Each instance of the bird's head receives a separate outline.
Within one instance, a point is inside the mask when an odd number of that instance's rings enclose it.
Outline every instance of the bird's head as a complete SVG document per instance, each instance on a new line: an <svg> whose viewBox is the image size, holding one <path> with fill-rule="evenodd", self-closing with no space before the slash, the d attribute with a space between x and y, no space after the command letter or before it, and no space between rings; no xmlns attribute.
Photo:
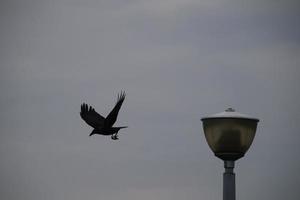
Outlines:
<svg viewBox="0 0 300 200"><path fill-rule="evenodd" d="M94 129L90 134L89 136L91 136L97 133L96 132Z"/></svg>

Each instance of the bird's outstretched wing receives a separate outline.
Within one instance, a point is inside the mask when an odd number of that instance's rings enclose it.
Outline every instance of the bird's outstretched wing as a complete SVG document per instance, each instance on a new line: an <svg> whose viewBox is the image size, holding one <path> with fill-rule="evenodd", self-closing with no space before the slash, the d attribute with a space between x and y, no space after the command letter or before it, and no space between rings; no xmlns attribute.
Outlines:
<svg viewBox="0 0 300 200"><path fill-rule="evenodd" d="M113 109L106 118L105 121L105 126L108 127L112 127L113 125L116 121L118 114L119 111L121 107L126 95L125 92L121 92L118 96L118 99L116 104L114 108Z"/></svg>
<svg viewBox="0 0 300 200"><path fill-rule="evenodd" d="M81 106L81 110L80 115L83 120L89 125L96 129L99 129L103 127L104 125L105 118L96 112L93 107L86 105L88 104L83 103Z"/></svg>

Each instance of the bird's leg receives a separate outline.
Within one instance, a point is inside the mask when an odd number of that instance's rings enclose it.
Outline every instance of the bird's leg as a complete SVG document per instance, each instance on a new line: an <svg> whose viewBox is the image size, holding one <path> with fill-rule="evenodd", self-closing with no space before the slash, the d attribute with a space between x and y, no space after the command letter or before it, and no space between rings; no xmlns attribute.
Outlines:
<svg viewBox="0 0 300 200"><path fill-rule="evenodd" d="M115 133L113 136L114 140L118 140L117 134L119 133Z"/></svg>
<svg viewBox="0 0 300 200"><path fill-rule="evenodd" d="M118 140L117 133L116 134L112 134L111 139L114 140Z"/></svg>

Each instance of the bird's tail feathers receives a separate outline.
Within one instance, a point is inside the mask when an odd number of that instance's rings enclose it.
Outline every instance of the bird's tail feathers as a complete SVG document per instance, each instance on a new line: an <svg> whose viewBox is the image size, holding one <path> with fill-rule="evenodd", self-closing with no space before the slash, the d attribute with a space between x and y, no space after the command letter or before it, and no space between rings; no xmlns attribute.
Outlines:
<svg viewBox="0 0 300 200"><path fill-rule="evenodd" d="M129 127L127 126L122 126L120 127L116 127L120 129L127 128Z"/></svg>

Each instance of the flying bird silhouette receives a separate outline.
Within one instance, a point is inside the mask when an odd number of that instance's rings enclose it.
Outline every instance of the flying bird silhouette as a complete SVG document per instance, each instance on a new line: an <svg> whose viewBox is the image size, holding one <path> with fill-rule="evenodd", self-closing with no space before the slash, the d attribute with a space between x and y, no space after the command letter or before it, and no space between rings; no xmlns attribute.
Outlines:
<svg viewBox="0 0 300 200"><path fill-rule="evenodd" d="M122 92L118 95L118 99L116 104L112 110L108 115L106 118L105 118L96 112L94 108L84 103L81 106L81 110L80 115L83 120L89 125L94 128L92 132L91 132L89 136L91 136L95 134L104 135L111 135L111 139L116 140L118 140L117 134L120 129L127 128L127 126L113 127L113 124L116 122L118 114L126 95L125 92L120 91Z"/></svg>

